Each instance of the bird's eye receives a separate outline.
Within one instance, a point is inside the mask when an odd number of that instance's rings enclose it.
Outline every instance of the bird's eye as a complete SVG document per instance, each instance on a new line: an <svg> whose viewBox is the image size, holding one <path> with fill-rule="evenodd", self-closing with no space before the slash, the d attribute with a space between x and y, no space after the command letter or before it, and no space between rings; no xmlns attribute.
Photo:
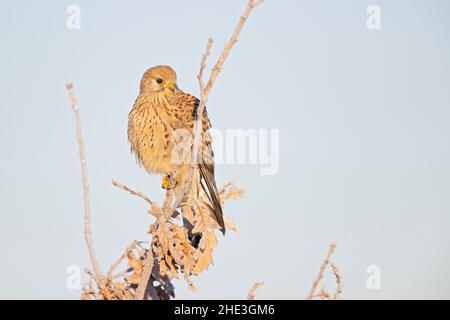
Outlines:
<svg viewBox="0 0 450 320"><path fill-rule="evenodd" d="M156 80L158 84L164 83L163 82L163 80L162 79L158 79Z"/></svg>

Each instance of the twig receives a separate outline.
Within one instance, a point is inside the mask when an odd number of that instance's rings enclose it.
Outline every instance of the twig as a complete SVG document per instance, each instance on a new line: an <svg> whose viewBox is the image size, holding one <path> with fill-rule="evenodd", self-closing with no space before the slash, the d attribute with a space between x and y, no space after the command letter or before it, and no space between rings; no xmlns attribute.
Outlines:
<svg viewBox="0 0 450 320"><path fill-rule="evenodd" d="M206 49L202 57L200 65L200 69L199 73L197 77L199 81L200 87L201 92L204 92L204 85L202 80L204 71L206 68L206 63L211 51L212 46L214 41L213 38L209 38L208 41Z"/></svg>
<svg viewBox="0 0 450 320"><path fill-rule="evenodd" d="M81 121L79 107L77 99L73 91L73 83L67 83L66 87L73 111L74 111L76 123L76 133L79 147L79 151L82 173L83 196L84 210L84 234L94 272L98 283L101 283L103 278L96 256L92 236L90 214L90 204L89 187L87 166L85 149L81 126Z"/></svg>
<svg viewBox="0 0 450 320"><path fill-rule="evenodd" d="M254 300L255 298L255 294L256 290L264 284L264 282L258 282L254 283L246 298L248 300Z"/></svg>
<svg viewBox="0 0 450 320"><path fill-rule="evenodd" d="M130 245L128 245L124 252L116 261L112 263L109 269L106 277L108 278L106 279L110 279L112 278L112 274L117 267L119 266L122 261L126 259L129 252L135 249L137 245L137 241L133 241Z"/></svg>
<svg viewBox="0 0 450 320"><path fill-rule="evenodd" d="M116 274L111 275L110 279L113 280L124 276L128 274L132 271L133 271L133 268L128 268Z"/></svg>
<svg viewBox="0 0 450 320"><path fill-rule="evenodd" d="M142 199L147 202L150 206L150 208L148 212L154 216L154 217L158 218L162 215L162 210L157 203L153 201L141 192L133 190L133 189L114 180L113 179L112 184L118 188L126 191L133 195L138 197ZM174 217L179 213L175 212L174 213L172 217ZM167 201L168 197L169 198L166 193L166 199L165 203L170 201ZM169 189L168 192L170 191Z"/></svg>
<svg viewBox="0 0 450 320"><path fill-rule="evenodd" d="M96 276L95 273L88 268L84 268L84 272L90 277L90 283L91 283L93 279L97 284L99 287L103 285L102 284Z"/></svg>
<svg viewBox="0 0 450 320"><path fill-rule="evenodd" d="M154 261L153 253L150 249L147 254L147 258L146 258L143 272L139 281L138 287L136 291L135 300L143 300L148 283L150 279L153 267Z"/></svg>
<svg viewBox="0 0 450 320"><path fill-rule="evenodd" d="M330 261L330 265L335 276L336 280L336 289L335 293L332 298L334 300L335 300L339 299L341 294L342 294L343 288L343 284L342 277L339 270L337 266L334 262Z"/></svg>
<svg viewBox="0 0 450 320"><path fill-rule="evenodd" d="M322 262L319 273L316 278L313 282L312 286L306 299L309 300L313 299L316 290L319 283L324 276L324 273L326 268L330 261L330 259L334 252L336 247L336 243L331 243L329 246L328 252L324 261Z"/></svg>
<svg viewBox="0 0 450 320"><path fill-rule="evenodd" d="M130 188L126 185L124 185L114 180L113 179L112 184L115 186L126 191L133 195L141 198L145 201L150 205L153 205L153 201L142 193L138 191L136 191Z"/></svg>
<svg viewBox="0 0 450 320"><path fill-rule="evenodd" d="M213 69L211 73L210 78L204 91L206 97L208 96L214 84L219 73L220 73L224 63L236 42L241 31L252 10L262 3L263 3L263 0L249 0L247 6L244 11L230 39L223 49L222 53Z"/></svg>
<svg viewBox="0 0 450 320"><path fill-rule="evenodd" d="M168 189L166 192L165 199L162 208L162 213L165 220L166 221L169 219L176 210L181 202L184 194L182 195L176 195L173 189Z"/></svg>

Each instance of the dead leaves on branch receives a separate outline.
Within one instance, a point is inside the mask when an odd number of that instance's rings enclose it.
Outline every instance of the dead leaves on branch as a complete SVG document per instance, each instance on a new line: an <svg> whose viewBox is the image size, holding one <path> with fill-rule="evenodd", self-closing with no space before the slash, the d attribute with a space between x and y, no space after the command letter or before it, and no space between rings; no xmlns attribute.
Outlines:
<svg viewBox="0 0 450 320"><path fill-rule="evenodd" d="M236 186L233 183L229 182L220 188L219 193L222 204L227 200L234 199L239 199L243 197L245 192L245 190Z"/></svg>
<svg viewBox="0 0 450 320"><path fill-rule="evenodd" d="M217 244L217 240L214 233L208 230L201 239L199 243L198 249L196 253L196 263L192 271L193 274L197 275L204 271L208 269L208 268L213 262L212 253Z"/></svg>
<svg viewBox="0 0 450 320"><path fill-rule="evenodd" d="M214 231L220 227L212 216L210 204L201 198L192 200L187 204L182 205L182 218L173 217L168 220L164 218L158 205L142 194L114 181L112 184L143 199L150 205L149 212L157 218L150 226L149 231L151 241L147 248L140 243L134 242L128 246L124 253L111 267L106 278L95 286L94 277L83 289L81 299L124 300L136 299L138 285L143 277L146 259L149 253L153 255L153 263L149 280L145 292L144 299L167 300L174 297L174 288L170 279L183 277L192 291L196 291L196 287L191 279L192 276L196 276L207 270L213 263L213 252L218 243ZM231 183L228 183L219 190L222 203L230 199L238 199L243 196L244 190L235 186ZM122 261L126 259L127 265L125 270L113 276L113 271ZM225 218L225 222L228 229L240 232L230 219Z"/></svg>
<svg viewBox="0 0 450 320"><path fill-rule="evenodd" d="M136 291L144 270L144 266L149 250L140 245L135 247L124 254L127 264L127 268L118 274L109 276L102 285L98 285L95 289L92 280L83 289L81 300L134 300L136 295ZM167 300L174 296L174 289L168 277L159 273L158 266L152 266L152 273L147 287L146 298L153 300Z"/></svg>
<svg viewBox="0 0 450 320"><path fill-rule="evenodd" d="M183 216L183 225L176 224L174 219L166 221L159 219L155 223L151 225L150 230L152 241L152 249L156 257L162 274L178 279L181 273L192 291L197 290L191 279L191 275L198 275L202 272L207 270L213 263L213 250L217 245L217 241L214 230L219 228L219 226L213 217L211 208L208 202L201 198L197 199L192 199L186 204L182 206ZM243 195L243 189L238 188L229 183L220 192L221 200L237 199ZM238 231L238 228L233 225L231 220L227 219L230 229Z"/></svg>

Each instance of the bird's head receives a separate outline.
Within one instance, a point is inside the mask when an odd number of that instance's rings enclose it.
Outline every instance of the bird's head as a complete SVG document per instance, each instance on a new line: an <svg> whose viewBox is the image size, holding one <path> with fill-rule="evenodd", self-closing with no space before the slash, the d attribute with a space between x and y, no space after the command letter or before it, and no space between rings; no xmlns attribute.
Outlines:
<svg viewBox="0 0 450 320"><path fill-rule="evenodd" d="M172 94L178 89L176 83L176 72L169 66L160 65L148 69L144 74L141 81L140 88L140 93L159 93Z"/></svg>

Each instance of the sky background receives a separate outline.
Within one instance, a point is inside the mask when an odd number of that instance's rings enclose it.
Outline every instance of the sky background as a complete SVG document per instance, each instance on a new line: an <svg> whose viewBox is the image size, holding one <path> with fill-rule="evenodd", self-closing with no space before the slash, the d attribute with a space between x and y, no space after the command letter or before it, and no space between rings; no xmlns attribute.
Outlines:
<svg viewBox="0 0 450 320"><path fill-rule="evenodd" d="M280 169L277 175L262 176L258 165L217 165L216 176L219 185L231 180L247 190L245 198L227 203L225 213L242 229L239 234L228 232L214 252L215 265L200 276L193 278L199 292L191 293L183 281L175 281L177 298L194 299L244 298L254 281L266 282L256 293L259 299L304 299L332 240L338 242L334 258L344 278L343 299L450 298L450 140L450 1L266 0L250 17L209 98L208 110L215 129L280 129ZM245 6L245 0L111 1L0 1L0 6L0 143L1 147L0 184L1 214L0 231L1 273L0 298L78 299L81 291L67 289L67 267L73 265L91 267L83 237L80 168L73 115L64 86L67 81L73 82L80 103L91 187L93 236L98 257L103 271L121 254L130 241L147 239L146 230L152 221L144 202L110 185L113 178L159 200L163 199L159 176L150 176L134 162L127 140L127 115L138 93L140 77L149 66L168 63L177 71L179 87L198 96L197 74L200 58L210 35L216 40L209 66L215 61ZM373 3L381 7L381 30L368 30L366 8ZM74 4L81 8L81 30L68 30L66 7ZM378 265L381 271L381 290L367 289L367 266ZM330 291L334 291L334 279L328 275L323 285Z"/></svg>

